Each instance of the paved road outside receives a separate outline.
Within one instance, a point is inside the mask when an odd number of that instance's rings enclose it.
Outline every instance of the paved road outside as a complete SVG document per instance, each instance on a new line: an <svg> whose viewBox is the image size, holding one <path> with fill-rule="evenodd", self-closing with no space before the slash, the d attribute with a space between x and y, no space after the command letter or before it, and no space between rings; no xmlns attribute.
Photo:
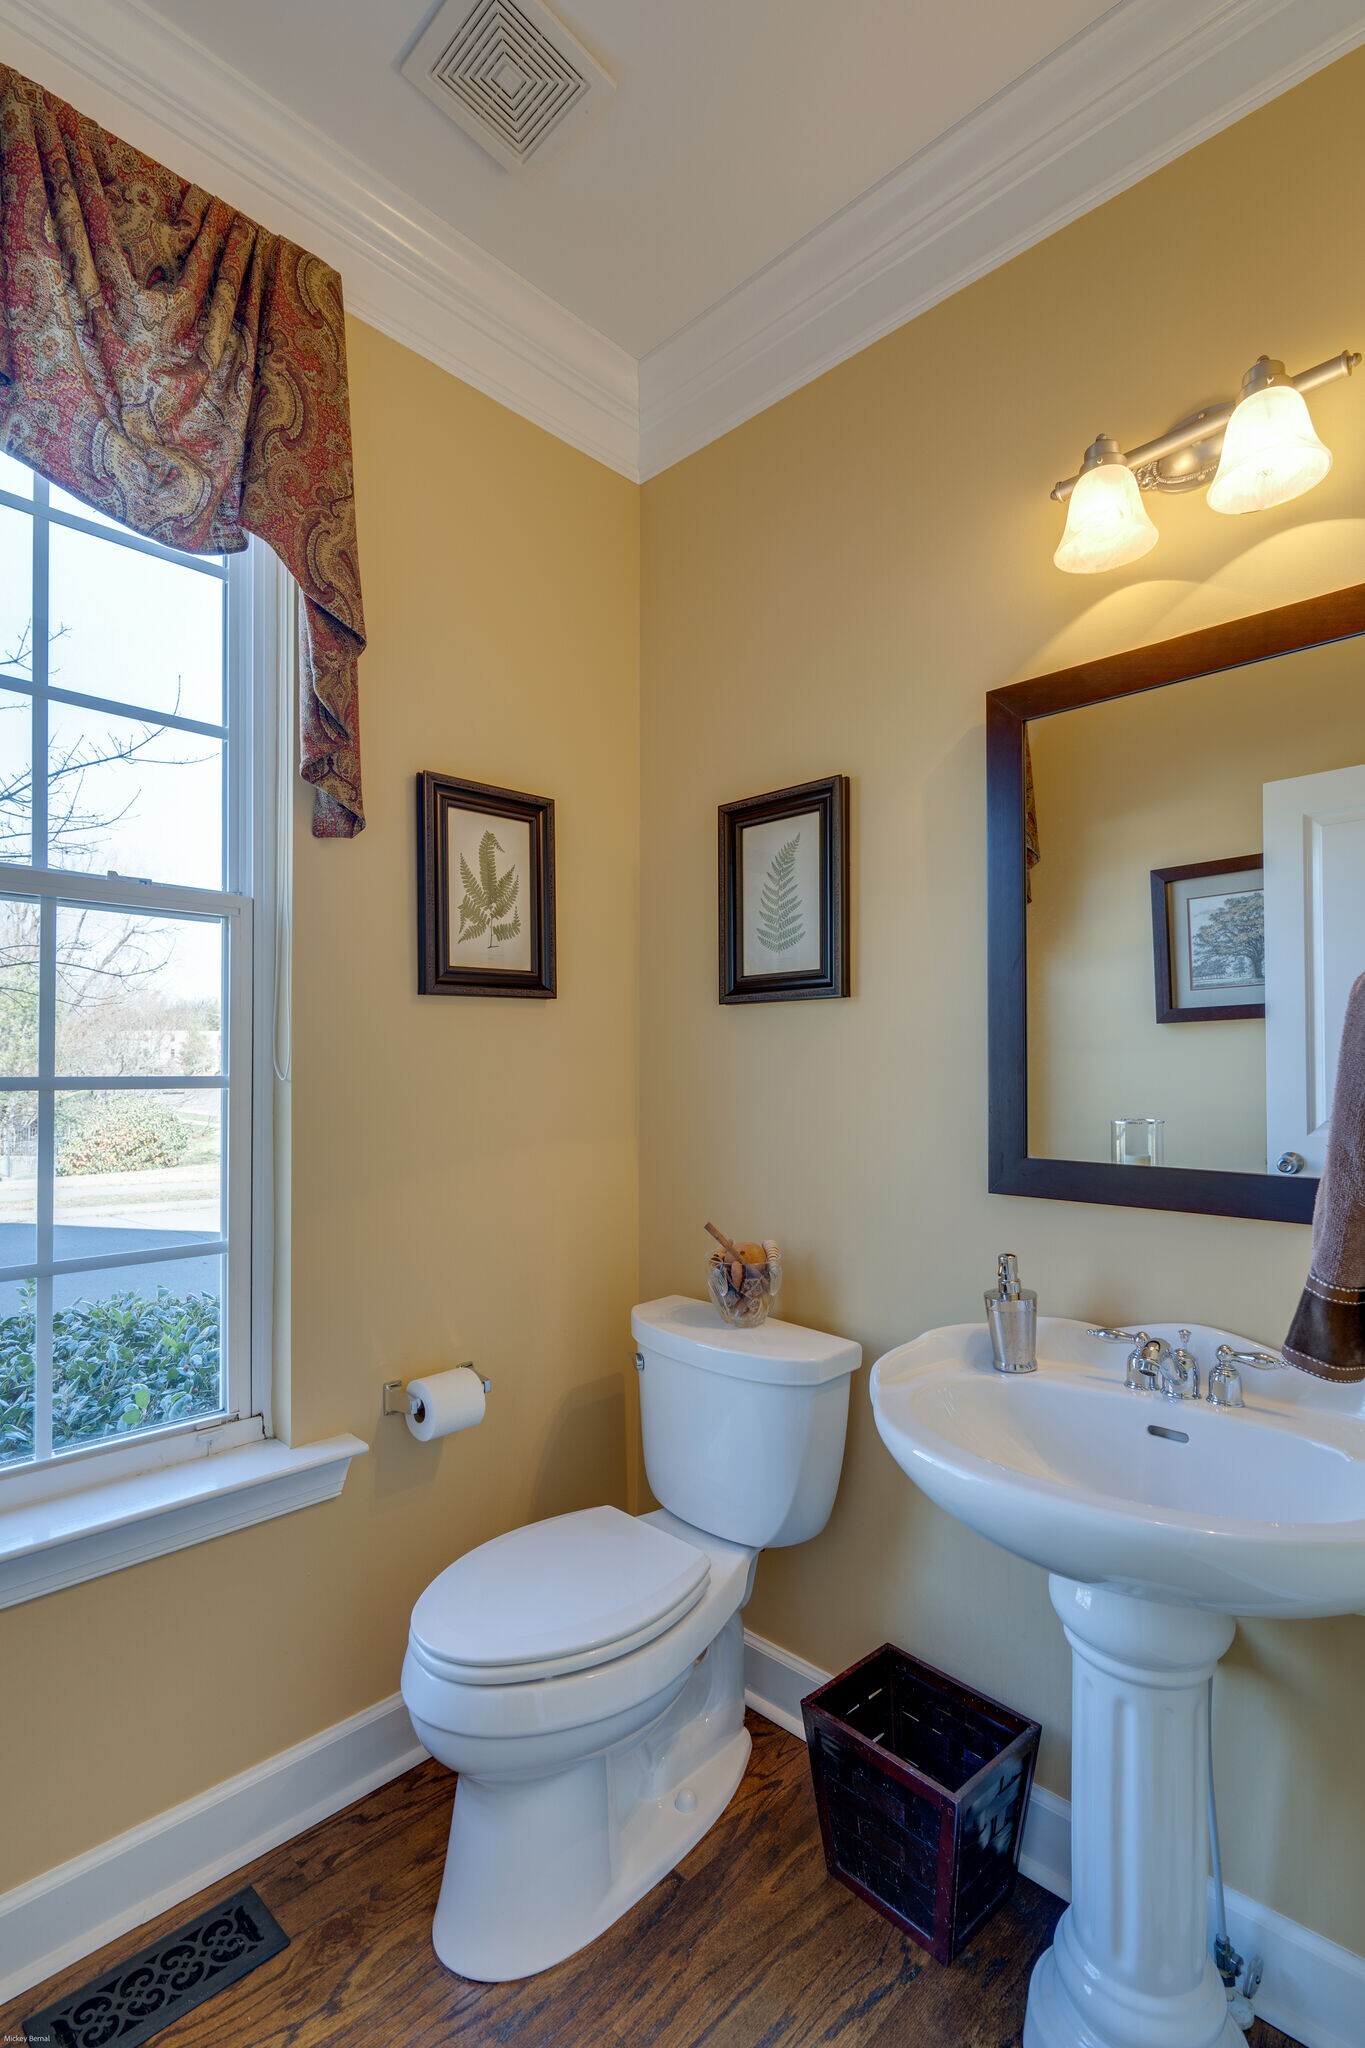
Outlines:
<svg viewBox="0 0 1365 2048"><path fill-rule="evenodd" d="M147 1251L148 1263L129 1267L102 1269L56 1280L56 1307L68 1306L76 1300L98 1300L129 1289L153 1296L159 1286L178 1294L219 1291L219 1258L157 1259L156 1254L170 1244L186 1243L203 1236L203 1231L154 1231L85 1225L54 1228L54 1255L59 1259ZM33 1257L33 1230L19 1224L0 1222L0 1266L18 1265ZM0 1318L16 1313L20 1306L20 1282L0 1282Z"/></svg>

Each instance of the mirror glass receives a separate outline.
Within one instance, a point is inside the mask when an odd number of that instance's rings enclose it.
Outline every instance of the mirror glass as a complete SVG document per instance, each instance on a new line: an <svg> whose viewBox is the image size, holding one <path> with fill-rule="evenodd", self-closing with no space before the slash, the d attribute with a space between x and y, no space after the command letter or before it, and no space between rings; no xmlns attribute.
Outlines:
<svg viewBox="0 0 1365 2048"><path fill-rule="evenodd" d="M1028 1152L1038 1158L1302 1175L1320 1173L1346 992L1365 965L1365 640L1347 639L1028 721L1033 793L1027 921Z"/></svg>

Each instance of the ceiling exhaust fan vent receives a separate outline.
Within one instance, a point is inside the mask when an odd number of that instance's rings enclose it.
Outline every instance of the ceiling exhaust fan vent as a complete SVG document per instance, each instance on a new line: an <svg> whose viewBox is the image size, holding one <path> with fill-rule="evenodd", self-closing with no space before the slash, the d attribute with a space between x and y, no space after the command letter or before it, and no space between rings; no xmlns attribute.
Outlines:
<svg viewBox="0 0 1365 2048"><path fill-rule="evenodd" d="M614 81L539 0L452 0L435 15L404 61L401 72L498 162L513 170L525 166L554 138L557 143L614 89Z"/></svg>

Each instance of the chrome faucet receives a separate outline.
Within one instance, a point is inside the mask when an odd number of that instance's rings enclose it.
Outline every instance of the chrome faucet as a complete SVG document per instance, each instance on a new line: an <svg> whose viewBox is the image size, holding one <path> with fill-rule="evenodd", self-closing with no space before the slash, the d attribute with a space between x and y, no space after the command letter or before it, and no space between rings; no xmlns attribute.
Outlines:
<svg viewBox="0 0 1365 2048"><path fill-rule="evenodd" d="M1167 1399L1200 1399L1200 1367L1188 1347L1191 1331L1181 1327L1176 1348L1144 1331L1091 1326L1088 1335L1129 1345L1124 1384L1130 1390L1158 1392ZM1249 1367L1262 1371L1279 1370L1286 1364L1281 1355L1258 1349L1240 1350L1226 1343L1218 1345L1215 1364L1208 1375L1206 1402L1224 1408L1245 1407L1240 1368Z"/></svg>
<svg viewBox="0 0 1365 2048"><path fill-rule="evenodd" d="M1200 1380L1198 1363L1188 1348L1191 1332L1185 1327L1177 1332L1180 1342L1174 1351L1168 1349L1166 1359L1163 1364L1162 1392L1171 1398L1187 1398L1195 1400L1200 1399Z"/></svg>
<svg viewBox="0 0 1365 2048"><path fill-rule="evenodd" d="M1199 1370L1196 1360L1186 1347L1191 1333L1183 1328L1179 1331L1180 1347L1174 1349L1162 1339L1150 1336L1146 1331L1091 1326L1088 1334L1110 1341L1130 1344L1124 1383L1129 1390L1158 1392L1168 1399L1199 1399Z"/></svg>

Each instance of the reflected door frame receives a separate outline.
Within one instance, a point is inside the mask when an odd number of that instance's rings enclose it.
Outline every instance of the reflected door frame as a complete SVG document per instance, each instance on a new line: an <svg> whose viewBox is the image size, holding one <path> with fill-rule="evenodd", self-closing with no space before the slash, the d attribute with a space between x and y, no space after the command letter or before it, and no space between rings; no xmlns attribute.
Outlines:
<svg viewBox="0 0 1365 2048"><path fill-rule="evenodd" d="M1043 675L989 693L986 700L989 1186L992 1193L1282 1221L1311 1222L1318 1179L1163 1166L1139 1170L1106 1163L1031 1156L1028 1143L1027 895L1025 848L1025 768L1028 722L1365 633L1365 583Z"/></svg>

